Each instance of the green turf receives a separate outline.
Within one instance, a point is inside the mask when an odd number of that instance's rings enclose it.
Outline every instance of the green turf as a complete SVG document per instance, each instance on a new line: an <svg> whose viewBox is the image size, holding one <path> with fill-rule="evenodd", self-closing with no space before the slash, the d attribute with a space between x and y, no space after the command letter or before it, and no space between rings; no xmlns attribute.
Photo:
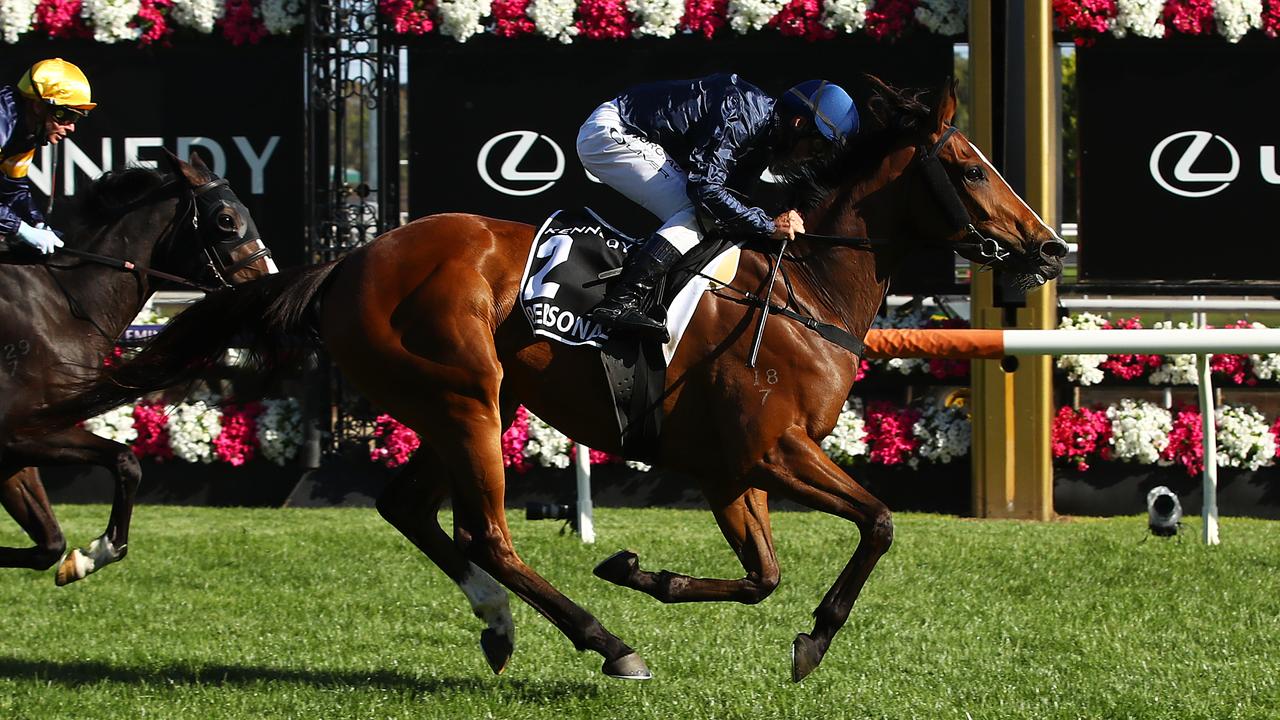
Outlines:
<svg viewBox="0 0 1280 720"><path fill-rule="evenodd" d="M799 686L789 680L789 645L796 632L811 628L811 612L852 550L858 533L842 521L807 513L777 513L773 520L784 583L759 607L719 604L669 606L592 578L589 568L618 547L634 548L646 566L737 578L740 571L707 512L599 509L597 546L557 535L558 524L511 518L521 556L643 654L656 676L645 684L603 678L598 656L574 652L569 642L525 605L514 602L518 646L506 674L494 678L477 647L479 625L458 590L370 510L231 510L139 507L129 559L70 587L55 589L51 572L6 571L0 586L5 628L0 638L0 718L592 718L1212 718L1280 717L1280 528L1270 522L1224 519L1221 546L1143 540L1142 519L1081 520L1040 524L901 515L894 548L882 561L822 666ZM102 506L59 507L69 537L82 543L100 532L108 512ZM0 545L23 541L12 522L0 529Z"/></svg>

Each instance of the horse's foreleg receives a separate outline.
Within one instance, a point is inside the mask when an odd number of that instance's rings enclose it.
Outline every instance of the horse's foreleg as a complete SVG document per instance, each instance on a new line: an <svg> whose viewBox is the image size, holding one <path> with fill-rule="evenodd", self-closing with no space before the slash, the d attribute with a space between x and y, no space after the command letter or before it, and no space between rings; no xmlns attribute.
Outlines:
<svg viewBox="0 0 1280 720"><path fill-rule="evenodd" d="M772 540L766 492L756 489L748 489L741 494L725 503L716 502L714 493L708 491L713 513L723 533L744 567L747 575L737 580L698 578L666 571L653 572L641 570L636 555L628 551L620 551L598 565L594 571L597 576L619 585L644 592L665 603L709 601L733 601L749 604L757 603L769 596L779 583L780 575Z"/></svg>
<svg viewBox="0 0 1280 720"><path fill-rule="evenodd" d="M812 508L842 517L855 523L860 530L860 540L850 560L815 611L815 626L811 633L798 635L793 645L793 680L799 682L819 665L836 632L844 625L865 582L879 559L892 546L893 526L889 509L850 478L822 452L818 444L799 428L793 428L779 440L776 451L769 453L758 468L760 484Z"/></svg>
<svg viewBox="0 0 1280 720"><path fill-rule="evenodd" d="M91 464L103 466L112 472L115 481L112 508L106 531L83 548L75 548L62 562L55 577L56 584L60 586L80 579L124 557L127 552L128 534L136 490L141 478L141 470L137 459L127 446L98 436L79 428L72 428L33 439L20 439L12 442L6 458L32 466Z"/></svg>
<svg viewBox="0 0 1280 720"><path fill-rule="evenodd" d="M466 596L476 617L485 622L486 628L481 634L480 643L488 663L495 674L502 673L514 650L514 630L507 593L493 578L465 558L439 524L438 515L441 504L449 492L446 472L431 449L424 445L390 482L378 498L377 507L380 514L425 554L455 582Z"/></svg>
<svg viewBox="0 0 1280 720"><path fill-rule="evenodd" d="M16 548L0 547L0 567L20 567L38 570L45 570L54 565L62 556L65 551L66 543L35 468L15 469L11 467L0 468L0 474L4 479L0 484L0 502L36 545L28 548Z"/></svg>

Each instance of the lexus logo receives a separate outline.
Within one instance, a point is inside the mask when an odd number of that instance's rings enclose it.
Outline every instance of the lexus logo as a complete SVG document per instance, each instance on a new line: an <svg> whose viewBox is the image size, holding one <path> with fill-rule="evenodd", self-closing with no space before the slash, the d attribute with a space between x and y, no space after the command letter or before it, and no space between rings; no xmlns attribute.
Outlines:
<svg viewBox="0 0 1280 720"><path fill-rule="evenodd" d="M1192 130L1178 133L1167 137L1157 144L1151 154L1149 164L1151 175L1159 185L1170 192L1183 197L1207 197L1220 192L1239 176L1240 160L1236 148L1223 137L1206 131ZM1213 140L1226 148L1230 158L1230 167L1224 171L1210 172L1197 172L1192 169L1198 159ZM1182 153L1173 168L1173 183L1164 177L1161 165L1162 154L1173 144L1184 138L1190 138L1190 142L1182 147Z"/></svg>
<svg viewBox="0 0 1280 720"><path fill-rule="evenodd" d="M553 186L563 175L565 162L563 153L559 146L547 136L528 130L514 130L494 136L482 146L477 159L477 169L482 180L490 187L502 193L513 196L531 196L542 192ZM540 141L551 147L555 158L554 170L522 170L521 166L529 153ZM490 154L500 147L506 148L506 154L499 167L497 180L489 173ZM514 143L508 140L515 137Z"/></svg>

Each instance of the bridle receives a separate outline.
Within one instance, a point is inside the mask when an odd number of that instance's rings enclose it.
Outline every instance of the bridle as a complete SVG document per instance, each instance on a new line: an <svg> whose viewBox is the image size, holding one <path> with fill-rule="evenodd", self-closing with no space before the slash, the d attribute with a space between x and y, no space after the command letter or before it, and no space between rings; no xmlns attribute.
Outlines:
<svg viewBox="0 0 1280 720"><path fill-rule="evenodd" d="M180 178L164 184L140 198L115 210L123 214L151 203L176 188L187 191L183 193L188 199L186 208L173 219L156 245L172 245L188 217L192 228L201 240L206 266L218 284L210 285L170 273L138 265L131 261L72 248L62 248L59 253L125 271L157 278L194 289L209 292L234 287L229 279L241 270L260 259L272 255L259 236L237 239L235 243L205 240L200 233L201 218L216 228L214 217L219 209L234 199L227 180L220 177L193 188ZM258 249L237 261L229 262L236 250L251 243L257 243Z"/></svg>

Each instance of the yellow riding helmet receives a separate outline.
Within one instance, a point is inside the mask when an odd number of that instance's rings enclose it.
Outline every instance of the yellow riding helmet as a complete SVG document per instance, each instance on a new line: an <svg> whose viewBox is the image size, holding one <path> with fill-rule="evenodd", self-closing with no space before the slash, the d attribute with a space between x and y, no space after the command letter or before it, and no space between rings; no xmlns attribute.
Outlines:
<svg viewBox="0 0 1280 720"><path fill-rule="evenodd" d="M39 61L23 75L18 84L18 91L27 98L41 100L53 104L88 111L96 107L96 103L91 101L91 88L85 75L77 66L60 58Z"/></svg>

